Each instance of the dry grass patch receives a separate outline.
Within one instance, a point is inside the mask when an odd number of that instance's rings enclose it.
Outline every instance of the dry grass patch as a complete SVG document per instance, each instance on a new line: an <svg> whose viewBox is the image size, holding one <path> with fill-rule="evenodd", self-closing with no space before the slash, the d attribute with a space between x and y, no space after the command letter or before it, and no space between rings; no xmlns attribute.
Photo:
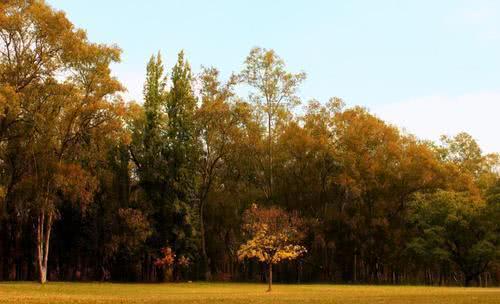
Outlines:
<svg viewBox="0 0 500 304"><path fill-rule="evenodd" d="M0 283L0 303L60 304L65 303L121 303L125 304L132 303L240 303L248 304L257 303L295 303L388 304L440 303L445 304L500 304L500 288L425 287L403 286L358 286L336 285L276 285L272 293L265 293L266 286L262 284L214 283L148 284L81 283L67 283L51 282L44 286L34 283Z"/></svg>

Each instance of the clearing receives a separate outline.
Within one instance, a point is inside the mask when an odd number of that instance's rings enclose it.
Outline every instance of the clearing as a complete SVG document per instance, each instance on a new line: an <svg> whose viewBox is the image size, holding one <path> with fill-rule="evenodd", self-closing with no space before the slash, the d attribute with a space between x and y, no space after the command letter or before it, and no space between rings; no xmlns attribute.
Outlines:
<svg viewBox="0 0 500 304"><path fill-rule="evenodd" d="M418 303L470 304L500 304L500 288L425 287L421 286L370 286L303 284L305 285L274 285L272 293L266 293L267 286L263 284L227 283L181 283L147 284L87 283L48 282L44 287L36 283L22 282L0 282L0 303L37 303L138 303L242 303L246 304L257 303L306 303L373 304L382 303L386 304L399 303L409 304Z"/></svg>

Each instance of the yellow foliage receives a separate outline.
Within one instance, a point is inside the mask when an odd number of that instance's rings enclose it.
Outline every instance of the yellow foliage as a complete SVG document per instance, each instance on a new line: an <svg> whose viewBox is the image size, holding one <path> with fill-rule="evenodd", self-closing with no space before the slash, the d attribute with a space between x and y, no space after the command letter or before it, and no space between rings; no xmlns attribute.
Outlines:
<svg viewBox="0 0 500 304"><path fill-rule="evenodd" d="M237 254L239 260L249 259L253 259L270 264L276 264L284 260L294 260L307 252L305 247L294 243L299 241L301 236L298 232L298 228L294 223L294 218L279 208L258 209L257 205L253 204L246 214L246 220L250 221L244 224L245 230L250 231L252 236L248 241L240 246ZM270 226L273 226L271 230Z"/></svg>

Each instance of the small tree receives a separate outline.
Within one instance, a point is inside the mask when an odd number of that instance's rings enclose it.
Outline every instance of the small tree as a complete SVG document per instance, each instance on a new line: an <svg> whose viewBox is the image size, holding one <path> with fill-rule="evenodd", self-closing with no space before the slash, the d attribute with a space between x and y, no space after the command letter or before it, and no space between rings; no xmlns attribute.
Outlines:
<svg viewBox="0 0 500 304"><path fill-rule="evenodd" d="M244 213L243 222L243 231L249 235L249 240L245 243L241 245L238 251L238 257L240 260L256 258L258 260L267 264L269 273L268 280L269 287L267 291L270 292L272 288L272 265L277 264L284 260L293 260L307 252L306 248L298 244L303 239L304 235L301 231L302 221L296 214L289 213L277 207L265 208L259 208L255 203Z"/></svg>
<svg viewBox="0 0 500 304"><path fill-rule="evenodd" d="M165 271L164 275L166 280L179 280L179 272L185 271L190 266L191 262L189 258L182 255L178 257L173 250L169 247L162 247L161 252L162 256L155 261L155 266ZM174 267L177 269L177 275L175 275Z"/></svg>

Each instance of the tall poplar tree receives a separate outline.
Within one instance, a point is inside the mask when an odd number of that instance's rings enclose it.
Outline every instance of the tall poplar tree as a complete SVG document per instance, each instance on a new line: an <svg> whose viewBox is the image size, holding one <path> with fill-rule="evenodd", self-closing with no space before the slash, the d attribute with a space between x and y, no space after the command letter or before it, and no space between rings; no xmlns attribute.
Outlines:
<svg viewBox="0 0 500 304"><path fill-rule="evenodd" d="M197 106L197 102L192 87L192 77L190 65L184 58L182 50L178 55L178 60L171 72L171 88L168 94L166 105L166 111L168 116L167 131L167 142L166 153L168 157L168 193L167 198L169 203L171 226L169 230L171 234L171 242L174 250L177 254L192 257L196 251L195 206L196 202L195 189L195 168L200 150L198 137L196 131L195 117Z"/></svg>

